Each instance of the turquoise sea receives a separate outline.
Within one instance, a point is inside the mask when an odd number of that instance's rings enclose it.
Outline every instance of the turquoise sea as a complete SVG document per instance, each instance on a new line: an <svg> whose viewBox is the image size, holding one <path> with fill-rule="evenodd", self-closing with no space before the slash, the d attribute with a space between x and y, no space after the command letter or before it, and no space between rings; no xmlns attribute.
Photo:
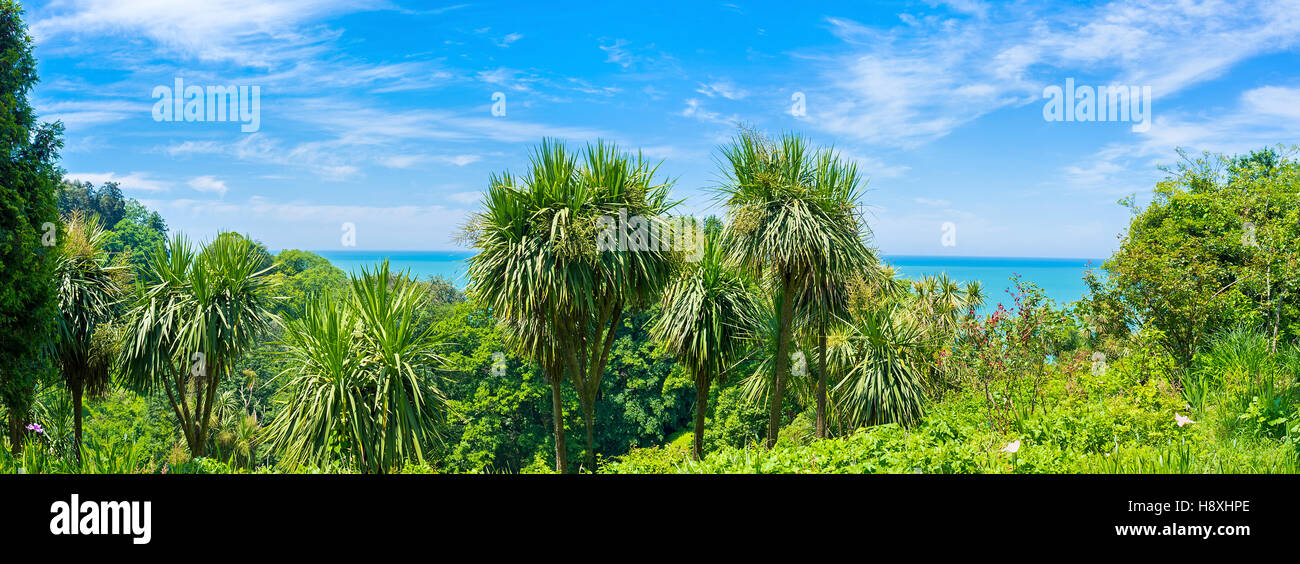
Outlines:
<svg viewBox="0 0 1300 564"><path fill-rule="evenodd" d="M958 281L978 280L984 285L990 309L1000 302L1010 306L1010 299L1007 289L1011 287L1010 276L1017 274L1043 288L1048 296L1061 303L1077 300L1085 292L1081 274L1090 266L1094 268L1100 264L1100 259L1062 258L967 257L899 255L885 255L884 259L894 265L904 276L915 277L945 273L951 278ZM442 276L463 288L468 281L466 259L474 253L467 251L314 251L345 271L356 272L362 266L371 266L385 258L389 258L392 269L407 270L416 277Z"/></svg>

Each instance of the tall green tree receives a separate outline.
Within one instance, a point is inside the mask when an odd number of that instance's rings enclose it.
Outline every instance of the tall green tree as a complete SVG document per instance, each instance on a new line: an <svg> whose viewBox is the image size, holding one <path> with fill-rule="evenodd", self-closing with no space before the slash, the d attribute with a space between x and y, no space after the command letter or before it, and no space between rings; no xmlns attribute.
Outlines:
<svg viewBox="0 0 1300 564"><path fill-rule="evenodd" d="M839 302L841 289L833 280L874 264L874 259L864 244L857 209L861 186L854 166L844 162L830 150L814 150L803 137L787 134L774 141L747 129L722 149L725 181L719 189L731 215L724 234L729 262L765 280L776 300L778 333L771 392L767 446L773 446L779 434L781 409L790 369L797 303L832 305Z"/></svg>
<svg viewBox="0 0 1300 564"><path fill-rule="evenodd" d="M219 385L243 355L271 330L275 317L271 311L269 264L263 249L248 238L232 233L223 233L198 251L184 235L173 236L168 249L156 249L150 256L137 296L126 320L126 338L119 357L124 377L130 387L144 393L165 392L193 456L203 457L207 449L213 408Z"/></svg>
<svg viewBox="0 0 1300 564"><path fill-rule="evenodd" d="M74 421L75 451L79 461L82 441L82 410L84 394L101 392L107 387L115 350L114 336L110 325L116 316L118 304L126 292L130 270L123 261L111 262L102 245L106 235L96 216L87 217L82 212L75 212L67 219L65 235L60 243L57 274L59 315L58 321L59 335L55 350L63 380L71 393Z"/></svg>
<svg viewBox="0 0 1300 564"><path fill-rule="evenodd" d="M541 364L552 384L557 471L567 471L560 385L567 376L578 393L586 429L586 460L589 471L595 469L594 408L617 330L626 310L654 302L672 272L671 255L651 240L672 205L666 200L670 183L656 180L657 168L640 157L621 153L615 146L599 142L587 146L579 158L555 141L544 140L531 157L531 169L520 179L507 173L492 176L484 199L485 209L472 217L465 236L479 252L470 261L470 293L486 305L499 320L508 344ZM611 225L619 231L612 246L599 244Z"/></svg>
<svg viewBox="0 0 1300 564"><path fill-rule="evenodd" d="M659 313L651 329L651 335L684 365L695 381L697 397L696 404L693 453L696 460L702 459L705 421L711 383L722 376L741 359L745 351L742 320L756 305L741 274L725 262L720 243L721 232L715 229L707 233L704 249L699 261L686 264L664 292Z"/></svg>
<svg viewBox="0 0 1300 564"><path fill-rule="evenodd" d="M57 164L62 132L62 124L38 124L28 97L37 80L36 61L32 54L32 40L22 19L22 6L10 0L0 0L0 89L0 185L0 366L0 398L9 411L9 438L14 455L21 451L23 431L35 383L39 378L52 373L53 367L48 345L54 337L57 302L55 278L58 215L55 194L62 177Z"/></svg>

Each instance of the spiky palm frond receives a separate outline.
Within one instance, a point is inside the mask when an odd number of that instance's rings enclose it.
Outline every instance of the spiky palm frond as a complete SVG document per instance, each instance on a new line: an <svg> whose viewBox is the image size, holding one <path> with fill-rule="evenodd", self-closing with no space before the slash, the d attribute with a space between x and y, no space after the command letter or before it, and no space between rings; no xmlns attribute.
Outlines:
<svg viewBox="0 0 1300 564"><path fill-rule="evenodd" d="M478 252L469 262L469 292L491 308L508 345L539 361L555 384L566 375L577 390L588 428L592 425L593 408L615 332L625 308L646 304L656 299L672 273L676 253L654 244L653 237L634 250L599 245L613 217L617 217L620 236L629 228L622 220L662 227L662 218L675 204L666 198L671 183L657 180L657 168L639 155L627 154L604 142L589 144L580 156L571 154L563 144L545 139L531 156L531 168L522 178L506 174L492 177L484 199L485 209L472 217L463 235ZM594 464L594 447L588 449L588 461ZM557 451L563 437L557 433Z"/></svg>
<svg viewBox="0 0 1300 564"><path fill-rule="evenodd" d="M134 304L126 317L126 336L118 359L124 383L142 393L166 392L194 456L204 455L217 386L238 359L269 333L276 318L273 314L270 269L265 253L246 236L224 232L199 249L181 234L174 235L168 247L153 250L142 281L137 287Z"/></svg>
<svg viewBox="0 0 1300 564"><path fill-rule="evenodd" d="M909 425L920 420L925 399L922 387L924 370L916 363L922 348L926 346L924 333L917 324L897 312L895 308L864 312L855 320L851 346L855 348L856 361L852 370L834 389L844 416L855 426L894 423Z"/></svg>
<svg viewBox="0 0 1300 564"><path fill-rule="evenodd" d="M56 269L59 311L58 326L59 337L54 346L64 379L70 388L83 389L92 394L100 392L107 386L113 358L112 341L95 337L98 332L102 338L105 326L114 320L117 306L126 294L130 276L129 267L120 261L111 261L103 245L107 234L96 219L77 213L67 218L63 240L58 248L58 260Z"/></svg>
<svg viewBox="0 0 1300 564"><path fill-rule="evenodd" d="M663 295L660 311L651 328L651 335L686 366L688 373L711 378L725 374L740 358L745 351L743 317L755 307L755 300L740 274L724 264L717 233L706 237L705 250L699 262L687 265L675 280L669 284Z"/></svg>
<svg viewBox="0 0 1300 564"><path fill-rule="evenodd" d="M742 383L742 395L748 403L759 405L768 404L776 382L776 363L781 332L780 315L780 295L771 291L763 291L752 306L744 312L741 337L749 344L749 357L759 360L752 372L745 377ZM785 380L785 393L790 393L798 404L806 404L813 396L814 387L811 379L790 377ZM793 373L793 358L796 353L802 353L807 364L815 361L812 348L799 348L797 342L791 349L791 369ZM793 326L806 326L811 318L807 309L796 308Z"/></svg>
<svg viewBox="0 0 1300 564"><path fill-rule="evenodd" d="M774 142L747 130L722 149L725 181L719 189L731 216L726 229L726 245L729 261L760 276L776 273L793 275L801 281L799 291L813 296L819 291L814 282L832 275L847 275L874 261L874 257L863 242L863 225L857 213L862 185L854 164L842 159L831 150L816 151L800 136L787 134Z"/></svg>
<svg viewBox="0 0 1300 564"><path fill-rule="evenodd" d="M360 275L352 276L347 297L341 301L324 300L313 303L301 318L284 322L283 343L290 367L283 374L289 378L283 388L281 414L266 428L267 440L290 467L327 465L337 453L358 469L380 473L399 467L406 459L425 460L427 447L438 439L438 426L444 419L446 401L428 367L442 364L430 326L421 329L417 319L419 307L426 298L421 285L410 280L405 274L391 275L386 260L373 271L362 267Z"/></svg>

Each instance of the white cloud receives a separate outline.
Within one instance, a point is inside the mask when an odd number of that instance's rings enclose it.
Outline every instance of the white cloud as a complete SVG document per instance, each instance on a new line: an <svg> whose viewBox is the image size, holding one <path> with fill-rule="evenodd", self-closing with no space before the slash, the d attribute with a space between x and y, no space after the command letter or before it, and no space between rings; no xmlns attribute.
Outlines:
<svg viewBox="0 0 1300 564"><path fill-rule="evenodd" d="M602 44L598 47L607 54L606 62L613 63L618 65L625 69L631 66L635 61L634 56L625 48L629 43L622 39L617 39L609 44Z"/></svg>
<svg viewBox="0 0 1300 564"><path fill-rule="evenodd" d="M497 45L501 47L509 47L513 43L523 38L524 36L518 33L510 33L502 38L502 39L496 42Z"/></svg>
<svg viewBox="0 0 1300 564"><path fill-rule="evenodd" d="M1167 3L1118 1L1103 5L1050 9L1017 4L997 7L969 2L953 2L956 11L977 14L976 18L902 15L902 26L887 28L869 27L845 18L827 18L831 32L843 41L850 54L832 54L822 70L826 83L809 93L808 112L813 126L833 134L873 144L910 148L944 136L955 129L997 110L1040 101L1045 84L1062 84L1067 76L1090 82L1150 86L1155 99L1168 98L1192 86L1220 76L1234 64L1253 56L1294 47L1300 34L1300 18L1293 6L1270 2L1193 2ZM807 57L815 62L828 57Z"/></svg>
<svg viewBox="0 0 1300 564"><path fill-rule="evenodd" d="M205 61L231 61L255 66L264 65L274 58L288 58L296 55L284 49L265 49L269 42L286 44L296 49L313 49L321 37L318 33L303 33L301 27L335 15L384 7L380 0L286 0L274 2L259 0L231 0L223 2L211 2L203 0L136 1L130 0L72 0L54 4L39 13L30 26L33 36L43 44L60 37L105 33L145 37L165 48L186 56Z"/></svg>
<svg viewBox="0 0 1300 564"><path fill-rule="evenodd" d="M731 80L723 78L709 83L701 83L696 92L706 95L710 98L721 97L730 100L739 100L748 96L749 92L736 86Z"/></svg>
<svg viewBox="0 0 1300 564"><path fill-rule="evenodd" d="M686 99L686 106L680 113L681 116L695 118L705 122L709 122L727 125L733 125L739 121L739 117L735 115L728 118L722 117L719 113L706 110L697 98Z"/></svg>
<svg viewBox="0 0 1300 564"><path fill-rule="evenodd" d="M1195 155L1205 152L1228 154L1241 154L1295 138L1295 132L1300 130L1300 88L1265 86L1242 92L1236 106L1210 116L1199 113L1164 113L1157 116L1148 132L1140 134L1135 140L1110 143L1083 162L1065 167L1066 178L1073 186L1108 194L1127 194L1148 190L1160 176L1156 165L1169 165L1179 161L1178 148Z"/></svg>
<svg viewBox="0 0 1300 564"><path fill-rule="evenodd" d="M381 162L384 166L402 169L411 168L423 163L434 162L448 164L460 167L480 161L482 157L478 155L467 154L455 155L434 155L412 154L402 154L384 158Z"/></svg>
<svg viewBox="0 0 1300 564"><path fill-rule="evenodd" d="M479 202L482 197L482 192L474 191L468 191L464 192L458 192L447 195L448 200L461 204L473 204Z"/></svg>
<svg viewBox="0 0 1300 564"><path fill-rule="evenodd" d="M96 125L117 122L131 118L144 118L150 115L151 104L137 103L112 99L88 101L83 100L36 104L35 108L40 120L46 122L61 121L69 131Z"/></svg>
<svg viewBox="0 0 1300 564"><path fill-rule="evenodd" d="M119 175L113 172L95 173L74 173L65 173L66 179L101 185L107 182L115 182L124 190L132 190L150 192L168 191L172 183L151 178L149 173L139 172L134 172L124 175Z"/></svg>
<svg viewBox="0 0 1300 564"><path fill-rule="evenodd" d="M200 192L212 192L216 193L223 198L228 190L228 188L225 182L209 175L192 178L187 184L193 189Z"/></svg>

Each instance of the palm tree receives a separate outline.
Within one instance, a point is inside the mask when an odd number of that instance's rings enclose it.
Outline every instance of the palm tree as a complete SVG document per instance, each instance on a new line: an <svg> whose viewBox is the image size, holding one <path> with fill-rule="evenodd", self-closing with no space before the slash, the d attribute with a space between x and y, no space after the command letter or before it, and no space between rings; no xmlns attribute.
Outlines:
<svg viewBox="0 0 1300 564"><path fill-rule="evenodd" d="M248 238L232 233L223 233L199 251L181 233L172 238L167 249L157 249L149 256L143 284L127 317L127 335L119 359L126 384L144 394L164 390L193 456L202 457L206 451L217 389L231 367L270 330L274 319L269 291L271 267L264 252Z"/></svg>
<svg viewBox="0 0 1300 564"><path fill-rule="evenodd" d="M444 362L434 351L436 344L431 325L419 323L419 309L428 298L427 287L412 280L404 273L392 277L386 260L373 271L363 268L360 275L352 277L346 297L313 301L302 317L284 322L283 342L290 367L283 374L290 377L283 389L284 408L267 428L268 441L290 467L327 465L337 452L351 466L370 472L390 472L408 459L425 460L427 446L438 438L438 427L445 418L446 401L430 370Z"/></svg>
<svg viewBox="0 0 1300 564"><path fill-rule="evenodd" d="M97 394L108 386L113 354L113 341L110 325L115 317L115 308L125 293L130 271L123 261L111 261L103 247L106 234L98 220L76 212L66 220L66 233L59 248L56 271L59 309L58 327L59 337L53 347L66 385L70 391L73 405L75 450L77 461L81 458L83 397L86 392Z"/></svg>
<svg viewBox="0 0 1300 564"><path fill-rule="evenodd" d="M729 262L769 281L776 299L778 332L770 404L767 447L773 446L779 433L781 407L789 374L796 302L827 304L839 301L837 286L829 280L845 276L874 262L862 239L856 207L861 192L855 166L844 162L831 151L812 151L802 137L786 134L776 143L746 129L723 150L725 183L719 188L730 214L725 237Z"/></svg>
<svg viewBox="0 0 1300 564"><path fill-rule="evenodd" d="M853 350L854 366L847 376L836 386L836 392L843 407L844 416L852 427L890 423L909 425L920 420L924 399L923 383L924 371L918 360L926 343L924 332L912 319L898 311L897 305L860 312L852 325L851 346Z"/></svg>
<svg viewBox="0 0 1300 564"><path fill-rule="evenodd" d="M725 265L720 247L720 229L707 231L703 253L698 262L687 264L664 292L659 313L651 329L652 336L681 362L694 379L697 390L693 454L696 461L702 458L704 431L710 385L740 359L744 352L740 321L744 315L755 307L754 300L739 272Z"/></svg>
<svg viewBox="0 0 1300 564"><path fill-rule="evenodd" d="M946 372L937 365L940 352L954 346L962 323L973 318L975 310L982 307L985 298L982 286L978 281L970 281L963 285L948 278L946 274L942 273L936 276L925 276L912 282L913 291L901 297L901 313L914 320L924 335L922 353L928 367L925 383L930 395L938 398L956 384L945 378Z"/></svg>
<svg viewBox="0 0 1300 564"><path fill-rule="evenodd" d="M587 467L595 467L594 406L616 334L626 309L653 303L671 275L672 255L657 246L602 248L597 244L607 220L616 217L643 221L653 231L662 233L662 217L674 204L667 201L668 183L655 181L657 167L602 142L587 146L580 161L561 144L545 139L531 157L531 170L521 179L507 173L491 177L483 209L471 219L464 236L479 251L470 261L470 293L487 305L500 322L507 342L542 365L552 386L557 472L567 471L560 389L566 375L577 391L586 430ZM621 238L629 226L618 225Z"/></svg>

